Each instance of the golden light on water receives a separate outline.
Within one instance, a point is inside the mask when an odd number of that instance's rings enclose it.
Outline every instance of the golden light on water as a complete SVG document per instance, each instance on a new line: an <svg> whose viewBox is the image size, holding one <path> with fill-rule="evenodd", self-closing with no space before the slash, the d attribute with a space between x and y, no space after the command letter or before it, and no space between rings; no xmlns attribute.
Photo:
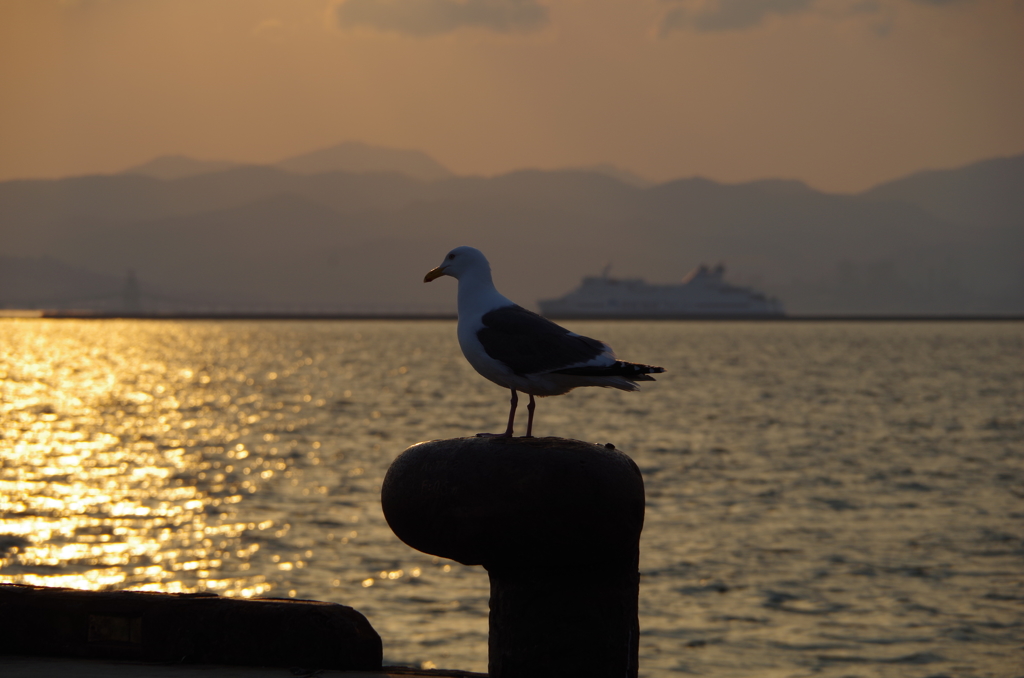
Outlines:
<svg viewBox="0 0 1024 678"><path fill-rule="evenodd" d="M235 443L262 414L248 412L234 395L211 387L211 374L155 358L161 341L187 338L188 331L157 332L140 324L76 323L70 332L46 332L39 322L6 329L2 379L0 458L0 581L84 589L111 588L182 592L213 591L230 596L255 596L270 590L263 576L250 573L249 559L260 547L245 536L275 530L275 522L243 523L234 521L231 507L286 465L251 457L244 445ZM217 425L203 415L212 406L237 412L234 423ZM219 383L246 383L245 373L224 374L225 368L210 366Z"/></svg>

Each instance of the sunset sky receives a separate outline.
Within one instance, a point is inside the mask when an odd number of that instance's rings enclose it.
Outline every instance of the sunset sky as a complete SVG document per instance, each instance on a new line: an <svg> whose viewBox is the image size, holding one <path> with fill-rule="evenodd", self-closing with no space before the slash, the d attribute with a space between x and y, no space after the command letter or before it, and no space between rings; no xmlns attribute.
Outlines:
<svg viewBox="0 0 1024 678"><path fill-rule="evenodd" d="M1024 0L0 0L0 180L114 172L163 154L262 163L350 140L425 151L457 173L493 174L526 167L549 168L611 163L655 180L698 175L729 182L769 177L797 178L826 191L854 191L921 169L960 166L980 159L1024 152Z"/></svg>

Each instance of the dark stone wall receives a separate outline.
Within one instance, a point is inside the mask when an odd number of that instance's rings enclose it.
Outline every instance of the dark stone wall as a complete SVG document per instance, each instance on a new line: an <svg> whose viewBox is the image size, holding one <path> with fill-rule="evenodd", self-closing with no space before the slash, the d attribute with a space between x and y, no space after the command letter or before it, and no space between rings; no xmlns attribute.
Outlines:
<svg viewBox="0 0 1024 678"><path fill-rule="evenodd" d="M175 594L140 592L101 592L0 584L0 654L7 654L126 659L171 663L201 663L370 670L380 668L382 660L382 640L363 615L348 606L314 601L267 599L253 600L222 598L214 594Z"/></svg>

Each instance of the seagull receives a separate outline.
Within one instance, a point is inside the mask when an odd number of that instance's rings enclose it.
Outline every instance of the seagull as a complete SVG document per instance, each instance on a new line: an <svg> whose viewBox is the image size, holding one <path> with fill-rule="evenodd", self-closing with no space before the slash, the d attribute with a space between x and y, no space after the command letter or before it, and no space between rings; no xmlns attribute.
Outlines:
<svg viewBox="0 0 1024 678"><path fill-rule="evenodd" d="M611 348L603 342L574 333L514 303L499 293L493 284L490 265L483 253L475 248L463 246L449 251L441 265L429 271L424 278L425 284L443 276L453 276L458 282L458 318L457 335L463 354L476 371L488 380L511 391L511 406L506 430L499 434L480 433L480 437L512 438L519 391L529 395L527 437L531 438L536 396L562 395L577 387L590 386L610 387L626 391L639 391L638 381L655 381L650 374L664 372L665 368L617 360Z"/></svg>

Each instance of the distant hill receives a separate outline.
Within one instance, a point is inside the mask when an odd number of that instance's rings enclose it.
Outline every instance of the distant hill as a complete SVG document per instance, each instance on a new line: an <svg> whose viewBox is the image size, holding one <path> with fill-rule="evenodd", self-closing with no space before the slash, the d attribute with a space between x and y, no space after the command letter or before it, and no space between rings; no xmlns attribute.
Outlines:
<svg viewBox="0 0 1024 678"><path fill-rule="evenodd" d="M423 152L369 145L359 142L344 142L337 145L286 158L269 166L290 173L306 175L339 172L362 174L373 173L397 173L422 181L434 181L454 176L448 169ZM140 175L162 180L173 180L225 171L243 166L238 162L200 160L181 155L166 155L124 170L121 174Z"/></svg>
<svg viewBox="0 0 1024 678"><path fill-rule="evenodd" d="M879 185L861 194L869 199L899 201L919 206L940 218L989 229L1012 225L1024 231L1024 199L1021 192L1024 185L1024 155L991 159L954 169L925 171Z"/></svg>
<svg viewBox="0 0 1024 678"><path fill-rule="evenodd" d="M614 178L623 183L640 188L649 188L657 183L630 171L608 163L598 163L600 164L570 168L570 171L575 171L590 172L605 175Z"/></svg>
<svg viewBox="0 0 1024 678"><path fill-rule="evenodd" d="M1024 312L1024 304L1007 299L1024 299L1024 154L1015 156L989 159L959 168L919 172L904 178L884 183L861 194L866 199L914 205L943 221L958 225L960 249L945 250L940 268L959 278L961 288L972 285L988 286L993 300L1000 299L1017 309L1017 313Z"/></svg>
<svg viewBox="0 0 1024 678"><path fill-rule="evenodd" d="M344 142L331 147L310 152L285 159L273 164L277 168L300 174L314 174L339 171L357 173L397 172L422 181L434 181L452 176L451 172L428 155L420 151L397 149L369 145L359 142Z"/></svg>
<svg viewBox="0 0 1024 678"><path fill-rule="evenodd" d="M241 166L221 172L164 181L141 175L106 175L77 177L55 180L20 180L0 182L0 234L5 252L42 257L69 237L83 237L116 226L212 211L248 204L278 195L303 196L342 212L376 210L403 204L423 189L423 184L400 174L366 175L335 173L309 176L297 175L270 167Z"/></svg>
<svg viewBox="0 0 1024 678"><path fill-rule="evenodd" d="M124 279L79 268L49 257L27 258L0 256L0 298L4 303L0 305L18 308L59 308L66 307L113 308L120 306L123 297Z"/></svg>
<svg viewBox="0 0 1024 678"><path fill-rule="evenodd" d="M169 180L221 171L235 167L238 163L223 161L208 161L198 160L182 155L164 155L140 165L124 170L122 174L136 174L163 180Z"/></svg>
<svg viewBox="0 0 1024 678"><path fill-rule="evenodd" d="M140 286L134 270L125 270L117 274L97 273L48 256L33 258L0 256L0 308L70 309L85 309L111 312L168 311L199 307L204 297L178 293L172 296L153 283L152 278Z"/></svg>
<svg viewBox="0 0 1024 678"><path fill-rule="evenodd" d="M520 171L494 177L450 177L426 181L395 172L302 174L277 167L243 166L170 180L131 174L0 183L0 239L5 257L58 264L107 278L108 289L134 268L142 290L154 290L149 302L193 308L307 310L381 309L434 311L454 308L454 290L445 281L423 286L421 277L453 245L473 244L489 254L500 290L525 305L562 294L612 262L614 275L663 282L678 280L699 263L726 262L728 279L780 297L790 313L1024 313L1024 227L1012 217L1024 208L1024 183L1016 172L1020 158L938 173L926 173L855 195L824 194L795 181L769 180L730 185L693 177L644 188L594 170ZM18 268L40 289L65 275L50 264L31 263ZM0 290L0 306L30 303L29 297ZM950 194L965 196L952 206L941 202ZM67 285L67 304L76 297Z"/></svg>

